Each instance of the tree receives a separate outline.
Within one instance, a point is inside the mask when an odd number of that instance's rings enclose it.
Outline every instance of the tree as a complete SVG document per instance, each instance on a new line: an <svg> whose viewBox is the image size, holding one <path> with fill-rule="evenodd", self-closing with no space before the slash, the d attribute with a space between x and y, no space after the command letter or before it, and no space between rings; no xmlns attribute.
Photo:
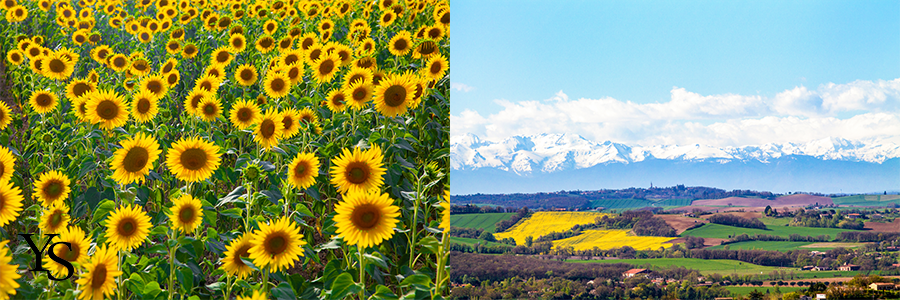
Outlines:
<svg viewBox="0 0 900 300"><path fill-rule="evenodd" d="M763 300L764 298L764 294L761 292L757 290L754 290L750 292L748 298L752 300Z"/></svg>
<svg viewBox="0 0 900 300"><path fill-rule="evenodd" d="M533 243L533 237L531 236L527 236L525 240L525 246L527 247L531 247Z"/></svg>
<svg viewBox="0 0 900 300"><path fill-rule="evenodd" d="M491 233L487 231L483 231L481 235L479 235L478 239L479 239L491 242L496 242L496 240L492 233Z"/></svg>
<svg viewBox="0 0 900 300"><path fill-rule="evenodd" d="M764 214L767 216L770 216L772 212L772 207L767 205L764 210Z"/></svg>

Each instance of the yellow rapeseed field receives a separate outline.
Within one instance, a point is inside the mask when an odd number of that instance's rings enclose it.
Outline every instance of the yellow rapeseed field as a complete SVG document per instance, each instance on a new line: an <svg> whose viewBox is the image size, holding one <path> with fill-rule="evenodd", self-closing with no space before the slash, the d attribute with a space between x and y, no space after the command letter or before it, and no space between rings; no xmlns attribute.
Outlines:
<svg viewBox="0 0 900 300"><path fill-rule="evenodd" d="M601 217L605 215L613 216L610 214L595 212L536 212L530 217L521 221L505 232L494 234L495 238L502 239L511 237L515 240L517 245L524 245L526 237L531 236L535 239L541 236L554 232L560 232L565 231L571 228L575 225L593 223L597 217Z"/></svg>
<svg viewBox="0 0 900 300"><path fill-rule="evenodd" d="M576 250L583 250L592 249L596 246L600 249L608 249L629 246L635 249L640 250L657 249L661 247L667 248L673 245L665 243L675 238L664 237L630 236L627 230L587 230L577 236L560 240L554 242L554 247L567 247L572 246Z"/></svg>

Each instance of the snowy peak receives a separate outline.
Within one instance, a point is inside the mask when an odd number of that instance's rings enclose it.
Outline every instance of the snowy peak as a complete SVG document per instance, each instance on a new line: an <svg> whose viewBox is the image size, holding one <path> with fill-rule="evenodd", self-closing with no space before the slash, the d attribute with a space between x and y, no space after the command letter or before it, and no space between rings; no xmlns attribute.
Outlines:
<svg viewBox="0 0 900 300"><path fill-rule="evenodd" d="M834 160L877 163L881 163L888 159L900 157L900 145L892 143L865 143L839 138L829 138L797 144L793 143L773 144L737 147L716 147L698 144L688 145L656 145L647 147L633 146L607 141L598 143L574 134L547 134L515 136L496 142L485 141L472 133L456 137L451 137L451 168L458 170L470 170L482 168L494 168L513 172L520 175L527 175L537 172L544 173L587 168L601 164L621 163L626 164L643 161L648 159L675 160L693 162L709 161L723 163L734 161L758 161L767 164L770 160L791 155L811 156L823 160Z"/></svg>

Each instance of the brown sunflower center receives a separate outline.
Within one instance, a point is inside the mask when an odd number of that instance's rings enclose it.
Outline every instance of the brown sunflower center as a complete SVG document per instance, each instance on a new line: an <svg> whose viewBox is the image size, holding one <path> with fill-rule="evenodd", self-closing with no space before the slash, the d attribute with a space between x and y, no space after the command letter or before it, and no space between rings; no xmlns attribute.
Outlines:
<svg viewBox="0 0 900 300"><path fill-rule="evenodd" d="M274 256L282 253L286 250L288 245L287 241L287 237L286 237L281 233L277 233L273 235L275 236L271 236L264 242L266 252Z"/></svg>
<svg viewBox="0 0 900 300"><path fill-rule="evenodd" d="M244 41L241 39L237 38L232 41L232 46L235 48L239 49L244 47Z"/></svg>
<svg viewBox="0 0 900 300"><path fill-rule="evenodd" d="M368 166L363 162L353 162L348 165L346 169L346 176L349 182L355 184L359 184L363 183L367 181L370 175L370 171Z"/></svg>
<svg viewBox="0 0 900 300"><path fill-rule="evenodd" d="M60 250L57 250L57 256L62 258L68 261L77 261L79 255L80 249L78 243L70 242L71 249L64 245L57 247Z"/></svg>
<svg viewBox="0 0 900 300"><path fill-rule="evenodd" d="M129 217L123 219L119 222L118 231L119 235L127 238L132 236L137 230L137 225L135 219Z"/></svg>
<svg viewBox="0 0 900 300"><path fill-rule="evenodd" d="M246 108L241 108L238 110L238 114L237 114L239 121L243 122L247 122L251 120L252 116L252 110L248 108L244 107Z"/></svg>
<svg viewBox="0 0 900 300"><path fill-rule="evenodd" d="M139 61L133 64L134 69L139 71L143 71L147 69L147 65L146 62L143 61Z"/></svg>
<svg viewBox="0 0 900 300"><path fill-rule="evenodd" d="M98 104L97 109L97 113L102 119L106 120L110 120L114 119L118 116L119 112L119 107L114 101L108 100L104 100Z"/></svg>
<svg viewBox="0 0 900 300"><path fill-rule="evenodd" d="M81 82L77 82L73 87L73 94L74 94L76 98L81 96L85 94L87 92L91 90L91 88L88 84Z"/></svg>
<svg viewBox="0 0 900 300"><path fill-rule="evenodd" d="M339 94L338 94L331 98L331 103L336 106L338 106L343 105L345 101L344 96L345 95Z"/></svg>
<svg viewBox="0 0 900 300"><path fill-rule="evenodd" d="M17 53L15 52L11 54L12 60L16 62L20 61L22 59L20 55Z"/></svg>
<svg viewBox="0 0 900 300"><path fill-rule="evenodd" d="M398 40L394 42L394 49L398 51L403 51L407 49L408 48L408 44L406 40L404 39L398 39Z"/></svg>
<svg viewBox="0 0 900 300"><path fill-rule="evenodd" d="M48 66L50 71L54 73L61 73L65 70L66 64L60 59L53 59L49 61Z"/></svg>
<svg viewBox="0 0 900 300"><path fill-rule="evenodd" d="M271 47L274 41L273 39L269 38L262 38L259 43L263 48L267 48Z"/></svg>
<svg viewBox="0 0 900 300"><path fill-rule="evenodd" d="M361 101L364 100L366 95L368 94L364 88L360 87L360 88L355 89L353 93L352 94L353 99L357 101Z"/></svg>
<svg viewBox="0 0 900 300"><path fill-rule="evenodd" d="M115 57L113 60L113 65L116 67L120 68L124 67L126 62L124 57Z"/></svg>
<svg viewBox="0 0 900 300"><path fill-rule="evenodd" d="M191 98L191 107L193 108L197 108L199 104L200 100L202 100L203 96L202 94L198 94ZM202 86L201 87L202 89Z"/></svg>
<svg viewBox="0 0 900 300"><path fill-rule="evenodd" d="M241 257L249 257L249 251L252 247L253 246L248 244L242 246L236 251L235 252L235 263L242 266L246 266L245 265L241 259Z"/></svg>
<svg viewBox="0 0 900 300"><path fill-rule="evenodd" d="M193 207L183 207L179 213L179 220L183 223L190 223L194 220L195 212Z"/></svg>
<svg viewBox="0 0 900 300"><path fill-rule="evenodd" d="M62 220L62 216L63 212L58 210L52 213L50 219L50 225L53 227L58 227L60 224Z"/></svg>
<svg viewBox="0 0 900 300"><path fill-rule="evenodd" d="M241 79L245 81L249 81L253 79L253 74L252 70L248 69L245 69L241 71L240 75Z"/></svg>
<svg viewBox="0 0 900 300"><path fill-rule="evenodd" d="M299 163L298 163L296 167L294 169L294 176L298 178L301 178L306 176L308 172L309 168L309 166L308 162L303 161Z"/></svg>
<svg viewBox="0 0 900 300"><path fill-rule="evenodd" d="M305 38L301 43L301 45L302 49L307 50L314 44L314 40L311 38Z"/></svg>
<svg viewBox="0 0 900 300"><path fill-rule="evenodd" d="M96 266L92 275L91 281L91 285L92 289L98 289L102 287L105 283L107 278L107 268L105 264L101 263Z"/></svg>
<svg viewBox="0 0 900 300"><path fill-rule="evenodd" d="M440 22L444 24L449 24L450 20L450 14L449 12L445 12L440 19Z"/></svg>
<svg viewBox="0 0 900 300"><path fill-rule="evenodd" d="M51 181L46 185L44 189L44 193L48 196L48 198L54 199L58 197L62 194L63 190L63 183L59 181L55 180Z"/></svg>
<svg viewBox="0 0 900 300"><path fill-rule="evenodd" d="M147 89L154 94L160 94L162 91L163 87L162 83L156 80L151 80L153 81L149 81L147 85Z"/></svg>
<svg viewBox="0 0 900 300"><path fill-rule="evenodd" d="M437 74L441 72L442 68L442 64L440 62L436 62L431 65L430 69L429 69L432 74Z"/></svg>
<svg viewBox="0 0 900 300"><path fill-rule="evenodd" d="M360 74L355 74L351 76L348 82L349 83L351 84L357 81L358 80L363 80L364 78L364 76Z"/></svg>
<svg viewBox="0 0 900 300"><path fill-rule="evenodd" d="M137 109L139 113L144 114L146 113L150 110L151 104L149 100L145 98L141 98L140 100L139 98L137 105Z"/></svg>
<svg viewBox="0 0 900 300"><path fill-rule="evenodd" d="M300 71L299 68L296 67L292 67L288 72L288 76L293 79L294 79L298 78L300 74L299 75Z"/></svg>
<svg viewBox="0 0 900 300"><path fill-rule="evenodd" d="M36 96L35 100L39 106L44 107L49 106L53 103L52 98L49 94L47 94L43 93Z"/></svg>
<svg viewBox="0 0 900 300"><path fill-rule="evenodd" d="M147 149L142 147L134 147L127 152L123 161L123 167L126 171L131 173L138 172L144 169L149 160L149 153Z"/></svg>
<svg viewBox="0 0 900 300"><path fill-rule="evenodd" d="M201 149L192 148L184 151L181 156L181 163L186 169L194 171L199 170L205 167L208 159L206 152Z"/></svg>
<svg viewBox="0 0 900 300"><path fill-rule="evenodd" d="M142 33L141 34L141 39L144 40L150 40L150 34L145 32L144 32Z"/></svg>
<svg viewBox="0 0 900 300"><path fill-rule="evenodd" d="M292 127L293 129L294 121L291 117L287 116L282 119L283 126L285 130L290 130Z"/></svg>
<svg viewBox="0 0 900 300"><path fill-rule="evenodd" d="M407 91L403 86L397 85L393 85L386 90L384 95L385 99L385 103L389 106L393 107L397 107L403 104L405 100L407 95Z"/></svg>
<svg viewBox="0 0 900 300"><path fill-rule="evenodd" d="M264 138L269 138L273 136L275 132L276 128L276 126L272 120L267 119L260 124L260 131Z"/></svg>
<svg viewBox="0 0 900 300"><path fill-rule="evenodd" d="M418 52L423 55L429 55L435 52L436 50L436 46L434 43L430 42L426 42L422 44L418 47Z"/></svg>
<svg viewBox="0 0 900 300"><path fill-rule="evenodd" d="M192 45L189 45L183 49L184 53L188 55L191 55L197 51L196 47Z"/></svg>
<svg viewBox="0 0 900 300"><path fill-rule="evenodd" d="M203 111L205 115L210 116L216 113L216 107L215 105L210 103L211 104L207 104L203 107Z"/></svg>
<svg viewBox="0 0 900 300"><path fill-rule="evenodd" d="M285 86L285 84L284 80L280 78L273 79L270 85L271 89L276 92L280 92L284 90Z"/></svg>
<svg viewBox="0 0 900 300"><path fill-rule="evenodd" d="M310 61L314 61L314 60L318 59L321 54L321 49L315 49L311 51L309 55Z"/></svg>
<svg viewBox="0 0 900 300"><path fill-rule="evenodd" d="M221 51L218 54L217 52L216 58L217 62L222 63L223 63L229 60L230 56L229 52Z"/></svg>
<svg viewBox="0 0 900 300"><path fill-rule="evenodd" d="M381 212L376 205L369 204L364 204L355 208L351 216L351 220L356 227L363 230L368 230L373 228L377 226L381 217Z"/></svg>

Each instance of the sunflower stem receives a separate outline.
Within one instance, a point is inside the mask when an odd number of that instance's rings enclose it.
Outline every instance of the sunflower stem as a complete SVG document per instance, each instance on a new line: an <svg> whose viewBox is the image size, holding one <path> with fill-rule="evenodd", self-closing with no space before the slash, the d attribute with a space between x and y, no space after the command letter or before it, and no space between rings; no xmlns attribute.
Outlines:
<svg viewBox="0 0 900 300"><path fill-rule="evenodd" d="M174 285L175 271L174 273L175 267L175 255L177 251L178 247L177 236L178 238L178 232L173 227L170 239L174 241L174 245L170 247L169 255L170 271L168 290L169 290L168 297L169 300L174 299Z"/></svg>
<svg viewBox="0 0 900 300"><path fill-rule="evenodd" d="M360 268L359 279L360 285L362 285L362 288L359 293L359 298L360 300L364 300L365 298L365 277L364 279L365 271L365 260L364 260L362 247L357 246L358 251Z"/></svg>
<svg viewBox="0 0 900 300"><path fill-rule="evenodd" d="M267 295L268 295L268 282L269 272L269 268L265 268L263 271L263 279L261 283L262 285L263 292Z"/></svg>
<svg viewBox="0 0 900 300"><path fill-rule="evenodd" d="M409 229L411 233L410 248L410 261L409 265L410 269L413 269L416 261L415 249L417 232L417 218L419 205L421 197L422 189L422 177L417 179L416 190L416 194L414 202L413 213L413 217L411 221L411 224Z"/></svg>

